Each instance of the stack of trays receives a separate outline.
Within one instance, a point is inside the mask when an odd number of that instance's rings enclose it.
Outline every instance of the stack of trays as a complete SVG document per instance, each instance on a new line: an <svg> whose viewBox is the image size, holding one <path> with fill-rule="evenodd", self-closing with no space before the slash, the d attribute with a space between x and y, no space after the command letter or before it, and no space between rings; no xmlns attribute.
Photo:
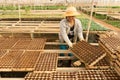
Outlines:
<svg viewBox="0 0 120 80"><path fill-rule="evenodd" d="M109 70L105 69L107 70L100 70L100 71L104 78L104 80L120 80L120 75L118 74L117 73L114 69L107 69Z"/></svg>
<svg viewBox="0 0 120 80"><path fill-rule="evenodd" d="M75 54L76 58L77 57L87 65L85 66L93 66L94 65L106 56L106 53L102 50L100 48L96 48L88 43L84 41L81 41L79 42L72 46L74 47L69 49Z"/></svg>
<svg viewBox="0 0 120 80"><path fill-rule="evenodd" d="M55 72L53 73L52 74L52 80L77 80L77 72Z"/></svg>
<svg viewBox="0 0 120 80"><path fill-rule="evenodd" d="M6 38L0 37L0 43L2 43L5 39Z"/></svg>
<svg viewBox="0 0 120 80"><path fill-rule="evenodd" d="M19 39L16 39L16 38L7 38L5 39L4 37L3 39L1 37L2 41L0 42L0 49L10 49L12 46L14 46L14 44L16 44L17 41L18 41ZM4 40L3 39L4 39Z"/></svg>
<svg viewBox="0 0 120 80"><path fill-rule="evenodd" d="M33 72L29 73L25 76L25 80L52 80L51 77L51 73L31 73Z"/></svg>
<svg viewBox="0 0 120 80"><path fill-rule="evenodd" d="M0 50L0 58L8 51L6 50Z"/></svg>
<svg viewBox="0 0 120 80"><path fill-rule="evenodd" d="M42 38L36 39L38 38L33 39L27 38L0 38L0 48L1 50L6 49L17 50L15 49L20 50L27 50L25 49L30 50L37 50L44 49L45 44L46 40L47 39Z"/></svg>
<svg viewBox="0 0 120 80"><path fill-rule="evenodd" d="M120 46L120 39L115 37L104 37L106 38L101 38L99 39L101 44L105 46L105 48L109 49L107 50L111 52L108 53L111 53L111 57L113 54L113 56L117 54L114 54L117 52L115 51L118 46Z"/></svg>
<svg viewBox="0 0 120 80"><path fill-rule="evenodd" d="M35 65L35 70L33 71L37 72L48 71L56 71L57 67L58 55L57 53L41 53L37 62L36 67Z"/></svg>
<svg viewBox="0 0 120 80"><path fill-rule="evenodd" d="M12 71L13 69L14 64L15 66L15 62L18 58L19 59L23 52L21 51L9 51L11 52L6 52L6 54L2 57L0 59L0 71Z"/></svg>
<svg viewBox="0 0 120 80"><path fill-rule="evenodd" d="M120 76L118 75L114 69L109 69L111 68L107 69L89 69L85 70L87 69L83 70L79 70L75 72L65 72L67 71L61 72L51 72L47 73L49 72L36 73L32 72L33 73L29 73L25 76L25 80L120 80Z"/></svg>
<svg viewBox="0 0 120 80"><path fill-rule="evenodd" d="M78 72L78 80L104 80L104 78L102 74L101 74L96 70L82 70Z"/></svg>
<svg viewBox="0 0 120 80"><path fill-rule="evenodd" d="M20 59L16 59L15 64L13 68L14 71L33 71L36 63L40 54L40 52L36 51L25 51L27 52L23 52L25 53L18 58Z"/></svg>
<svg viewBox="0 0 120 80"><path fill-rule="evenodd" d="M92 69L94 70L83 70L79 71L78 76L78 80L120 80L120 76L117 74L115 70L111 69L102 69L104 70L100 69L96 70Z"/></svg>
<svg viewBox="0 0 120 80"><path fill-rule="evenodd" d="M36 51L30 51L32 52L28 51L23 52L25 51L8 51L10 52L6 52L6 54L0 58L0 71L33 71L34 69L34 67L39 56L40 52Z"/></svg>
<svg viewBox="0 0 120 80"><path fill-rule="evenodd" d="M116 55L117 53L117 59L115 61L115 67L116 73L117 71L120 76L120 48L118 48L117 51Z"/></svg>
<svg viewBox="0 0 120 80"><path fill-rule="evenodd" d="M18 49L23 50L39 50L44 49L45 44L46 40L47 39L41 39L43 38L36 39L38 38L34 39L27 38L25 39L21 39L10 49L14 50Z"/></svg>
<svg viewBox="0 0 120 80"><path fill-rule="evenodd" d="M47 39L42 38L40 39L39 37L38 39L34 39L32 40L27 48L29 50L39 50L44 49L45 44L46 40Z"/></svg>
<svg viewBox="0 0 120 80"><path fill-rule="evenodd" d="M109 68L110 67L110 63L107 59L107 57L105 57L102 59L97 63L92 67L94 68Z"/></svg>
<svg viewBox="0 0 120 80"><path fill-rule="evenodd" d="M0 71L28 71L41 72L48 71L46 72L52 71L56 71L57 67L58 55L58 53L45 53L37 51L14 51L10 50L12 51L5 51L7 52L3 54L0 59Z"/></svg>
<svg viewBox="0 0 120 80"><path fill-rule="evenodd" d="M120 45L120 38L118 38L115 36L107 36L103 35L105 36L100 36L99 43L100 47L104 49L103 50L107 53L108 60L110 61L110 65L114 65L115 60L117 59L117 50L116 50Z"/></svg>
<svg viewBox="0 0 120 80"><path fill-rule="evenodd" d="M24 39L19 39L18 43L17 41L16 44L10 49L15 50L26 50L31 41L31 39L26 39L28 38Z"/></svg>
<svg viewBox="0 0 120 80"><path fill-rule="evenodd" d="M93 66L91 67L94 68L109 68L110 66L110 62L108 60L106 55L105 57L98 62ZM97 50L99 48L100 51L100 48L102 52L102 48L101 47L95 47Z"/></svg>
<svg viewBox="0 0 120 80"><path fill-rule="evenodd" d="M107 58L110 62L110 66L111 64L119 75L120 75L120 39L117 35L113 35L112 33L112 35L108 34L104 34L100 35L99 43L100 45L107 53L108 58Z"/></svg>

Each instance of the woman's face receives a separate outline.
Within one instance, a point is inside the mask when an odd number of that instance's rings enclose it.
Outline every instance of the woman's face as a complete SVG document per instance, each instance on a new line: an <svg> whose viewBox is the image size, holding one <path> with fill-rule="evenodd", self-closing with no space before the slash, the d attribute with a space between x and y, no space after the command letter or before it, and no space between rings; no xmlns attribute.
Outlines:
<svg viewBox="0 0 120 80"><path fill-rule="evenodd" d="M72 16L67 16L66 18L69 22L74 21L74 18L76 17Z"/></svg>

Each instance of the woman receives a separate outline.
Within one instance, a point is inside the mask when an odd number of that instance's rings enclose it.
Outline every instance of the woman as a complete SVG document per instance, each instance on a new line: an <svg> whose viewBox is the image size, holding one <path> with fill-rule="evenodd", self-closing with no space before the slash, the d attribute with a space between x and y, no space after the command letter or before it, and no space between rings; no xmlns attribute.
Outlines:
<svg viewBox="0 0 120 80"><path fill-rule="evenodd" d="M83 35L82 25L79 19L75 18L75 16L79 15L79 14L76 9L75 7L71 6L67 8L65 14L64 13L65 19L62 19L60 22L60 29L59 38L60 42L63 42L61 43L66 42L67 43L69 47L73 47L73 43L76 43L78 37L80 41L84 40ZM61 45L60 48L63 49L67 49L67 46L63 45ZM71 56L72 54L71 53L67 54ZM59 55L63 55L65 54L61 54Z"/></svg>
<svg viewBox="0 0 120 80"><path fill-rule="evenodd" d="M68 7L66 10L65 15L64 13L65 19L61 20L60 23L60 31L59 36L60 42L64 42L65 41L69 46L70 47L74 46L73 45L73 42L74 44L77 40L77 36L79 39L80 40L84 40L83 35L81 21L80 23L79 19L76 19L75 16L79 15L79 14L76 9L75 7Z"/></svg>

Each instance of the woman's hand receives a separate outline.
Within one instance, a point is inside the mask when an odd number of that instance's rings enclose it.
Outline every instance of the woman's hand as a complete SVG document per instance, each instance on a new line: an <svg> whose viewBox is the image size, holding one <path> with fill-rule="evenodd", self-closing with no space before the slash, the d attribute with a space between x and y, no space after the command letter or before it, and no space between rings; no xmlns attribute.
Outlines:
<svg viewBox="0 0 120 80"><path fill-rule="evenodd" d="M72 43L68 45L70 46L68 47L71 47L72 49L73 45Z"/></svg>
<svg viewBox="0 0 120 80"><path fill-rule="evenodd" d="M86 41L83 39L79 40L82 41Z"/></svg>

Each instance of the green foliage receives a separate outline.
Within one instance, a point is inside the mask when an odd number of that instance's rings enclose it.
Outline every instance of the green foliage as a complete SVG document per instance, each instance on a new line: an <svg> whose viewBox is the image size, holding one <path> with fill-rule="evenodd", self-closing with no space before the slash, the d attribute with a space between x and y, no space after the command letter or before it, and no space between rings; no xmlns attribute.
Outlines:
<svg viewBox="0 0 120 80"><path fill-rule="evenodd" d="M111 8L120 8L120 6L114 6Z"/></svg>
<svg viewBox="0 0 120 80"><path fill-rule="evenodd" d="M92 21L90 30L93 31L102 31L107 30L107 29L103 27L103 26L98 24L93 21ZM84 18L80 18L81 24L82 22L83 30L87 30L88 26L89 20Z"/></svg>
<svg viewBox="0 0 120 80"><path fill-rule="evenodd" d="M0 9L3 10L16 10L16 7L14 6L0 6Z"/></svg>
<svg viewBox="0 0 120 80"><path fill-rule="evenodd" d="M102 20L107 23L119 28L120 28L120 20L116 20L112 19L114 20L109 19L109 16L108 18L107 16L108 19L106 19L106 16L107 15L96 14L96 16L94 16L94 17Z"/></svg>
<svg viewBox="0 0 120 80"><path fill-rule="evenodd" d="M104 21L110 24L119 28L120 28L120 20L116 21L118 20L106 20Z"/></svg>
<svg viewBox="0 0 120 80"><path fill-rule="evenodd" d="M97 14L93 16L96 18L101 19L106 19L106 15Z"/></svg>
<svg viewBox="0 0 120 80"><path fill-rule="evenodd" d="M29 9L34 10L55 10L59 9L64 10L66 9L66 6L56 5L58 6L31 6L33 7L29 6L21 6L21 9L25 9L27 11L31 10ZM0 9L5 10L18 10L18 6L8 5L10 6L0 6Z"/></svg>
<svg viewBox="0 0 120 80"><path fill-rule="evenodd" d="M31 7L29 6L25 6L24 8L26 13L29 13L31 9Z"/></svg>
<svg viewBox="0 0 120 80"><path fill-rule="evenodd" d="M2 10L6 11L8 9L6 7L2 7Z"/></svg>
<svg viewBox="0 0 120 80"><path fill-rule="evenodd" d="M38 10L55 10L59 9L63 10L67 8L64 6L36 6L33 8L32 6L32 11L33 9Z"/></svg>

